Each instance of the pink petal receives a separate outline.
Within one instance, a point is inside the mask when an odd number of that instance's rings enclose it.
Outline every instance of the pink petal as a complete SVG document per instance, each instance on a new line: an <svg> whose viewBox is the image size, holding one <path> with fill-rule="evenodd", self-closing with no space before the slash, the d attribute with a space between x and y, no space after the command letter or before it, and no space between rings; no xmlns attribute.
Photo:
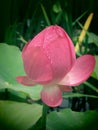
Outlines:
<svg viewBox="0 0 98 130"><path fill-rule="evenodd" d="M47 29L42 30L40 33L39 33L32 39L30 43L30 47L35 46L39 46L39 47L43 45L44 41L43 43L44 39L45 31Z"/></svg>
<svg viewBox="0 0 98 130"><path fill-rule="evenodd" d="M69 73L59 82L60 85L73 86L79 85L81 83L87 80L92 72L94 68L95 64L95 58L93 56L89 55L85 55L80 57L76 60L76 62L70 71L71 72L67 72Z"/></svg>
<svg viewBox="0 0 98 130"><path fill-rule="evenodd" d="M32 80L37 82L39 83L44 82L42 83L50 81L52 78L52 72L50 64L47 58L44 53L42 48L38 47L34 47L28 48L29 45L28 44L25 48L25 50L23 49L22 57L23 57L24 68L27 74Z"/></svg>
<svg viewBox="0 0 98 130"><path fill-rule="evenodd" d="M31 45L29 46L47 46L45 45L49 44L58 38L58 37L65 38L67 37L68 40L68 36L64 30L64 29L59 26L55 25L52 25L47 27L34 37L31 41ZM69 39L70 41L70 38Z"/></svg>
<svg viewBox="0 0 98 130"><path fill-rule="evenodd" d="M54 39L56 40L47 45L44 49L47 56L50 61L54 76L54 77L56 80L60 79L70 70L74 63L76 59L75 54L75 52L71 41L67 36L64 38L58 37L60 38Z"/></svg>
<svg viewBox="0 0 98 130"><path fill-rule="evenodd" d="M41 98L44 103L51 107L55 107L59 106L62 102L62 93L59 87L57 86L44 86L44 87L41 93Z"/></svg>
<svg viewBox="0 0 98 130"><path fill-rule="evenodd" d="M60 88L62 92L72 92L73 89L71 87L67 86L59 85Z"/></svg>
<svg viewBox="0 0 98 130"><path fill-rule="evenodd" d="M22 54L25 53L28 46L30 42L31 41L27 42L23 48L22 53Z"/></svg>
<svg viewBox="0 0 98 130"><path fill-rule="evenodd" d="M36 84L30 79L26 76L18 76L20 77L16 77L16 79L19 83L27 86L32 86Z"/></svg>

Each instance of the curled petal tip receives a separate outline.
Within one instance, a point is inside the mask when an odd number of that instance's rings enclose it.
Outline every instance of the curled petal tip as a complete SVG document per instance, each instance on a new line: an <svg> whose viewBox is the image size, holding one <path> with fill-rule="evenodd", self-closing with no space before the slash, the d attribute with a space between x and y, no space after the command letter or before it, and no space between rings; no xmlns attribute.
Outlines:
<svg viewBox="0 0 98 130"><path fill-rule="evenodd" d="M19 76L17 77L16 78L16 79L19 83L24 85L27 86L32 86L36 84L30 79L26 76Z"/></svg>

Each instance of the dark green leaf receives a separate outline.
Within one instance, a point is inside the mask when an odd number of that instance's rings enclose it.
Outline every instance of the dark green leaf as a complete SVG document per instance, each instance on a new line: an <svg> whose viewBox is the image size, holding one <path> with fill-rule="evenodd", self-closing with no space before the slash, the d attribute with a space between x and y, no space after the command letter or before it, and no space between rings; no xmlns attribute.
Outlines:
<svg viewBox="0 0 98 130"><path fill-rule="evenodd" d="M56 111L51 113L48 115L47 124L47 130L88 130L86 129L91 130L97 130L98 128L98 112L94 111L80 112L75 112L69 109L65 109L63 110L59 111L61 112L56 112Z"/></svg>

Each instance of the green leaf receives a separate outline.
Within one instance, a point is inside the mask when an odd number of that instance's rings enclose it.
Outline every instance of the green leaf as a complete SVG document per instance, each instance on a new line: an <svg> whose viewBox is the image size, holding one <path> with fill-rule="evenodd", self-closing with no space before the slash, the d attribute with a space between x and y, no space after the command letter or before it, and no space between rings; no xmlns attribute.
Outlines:
<svg viewBox="0 0 98 130"><path fill-rule="evenodd" d="M21 52L18 47L14 46L10 46L6 44L3 43L2 45L0 42L0 89L4 89L6 88L10 89L19 93L24 93L26 97L27 96L28 96L33 99L36 100L40 98L40 92L42 88L43 87L39 85L32 87L30 87L24 86L20 84L16 81L16 76L18 76L25 75L25 74L24 70L21 56Z"/></svg>
<svg viewBox="0 0 98 130"><path fill-rule="evenodd" d="M57 112L55 111L49 114L47 120L47 130L88 130L86 129L91 130L97 130L98 128L98 112L94 111L79 112L75 112L70 109L65 109L63 110L59 111L61 112Z"/></svg>
<svg viewBox="0 0 98 130"><path fill-rule="evenodd" d="M92 76L97 79L98 79L98 56L95 56L96 62L96 64L94 70L95 75Z"/></svg>
<svg viewBox="0 0 98 130"><path fill-rule="evenodd" d="M42 114L42 106L37 104L29 104L16 102L8 101L0 101L0 130L26 130L28 129L36 123L40 118Z"/></svg>
<svg viewBox="0 0 98 130"><path fill-rule="evenodd" d="M57 1L53 6L53 11L56 13L58 13L62 11L61 7L59 2Z"/></svg>
<svg viewBox="0 0 98 130"><path fill-rule="evenodd" d="M98 35L95 34L91 32L91 34L89 31L88 36L89 36L88 39L88 43L94 43L98 48Z"/></svg>

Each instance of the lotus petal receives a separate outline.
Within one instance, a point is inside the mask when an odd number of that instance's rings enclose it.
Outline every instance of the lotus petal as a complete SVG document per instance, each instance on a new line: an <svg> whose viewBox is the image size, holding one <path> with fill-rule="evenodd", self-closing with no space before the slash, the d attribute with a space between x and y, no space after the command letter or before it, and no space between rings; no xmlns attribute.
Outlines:
<svg viewBox="0 0 98 130"><path fill-rule="evenodd" d="M31 79L26 76L18 76L20 77L16 77L16 79L19 83L27 86L32 86L36 84L31 80Z"/></svg>
<svg viewBox="0 0 98 130"><path fill-rule="evenodd" d="M92 72L94 68L95 64L95 58L93 56L89 55L85 55L80 57L76 60L76 62L70 71L70 73L69 71L67 75L65 75L65 76L59 83L60 85L73 86L79 85L81 83L87 80Z"/></svg>
<svg viewBox="0 0 98 130"><path fill-rule="evenodd" d="M62 93L59 87L57 86L44 86L44 87L41 93L41 98L44 103L51 107L55 107L59 106L62 102Z"/></svg>
<svg viewBox="0 0 98 130"><path fill-rule="evenodd" d="M26 51L23 50L22 56L23 58L24 68L27 74L30 78L31 79L36 82L40 83L45 81L46 82L50 81L51 79L52 81L52 72L50 64L47 58L47 56L45 56L45 55L42 48L38 47L32 47L28 49L28 45L26 48Z"/></svg>

